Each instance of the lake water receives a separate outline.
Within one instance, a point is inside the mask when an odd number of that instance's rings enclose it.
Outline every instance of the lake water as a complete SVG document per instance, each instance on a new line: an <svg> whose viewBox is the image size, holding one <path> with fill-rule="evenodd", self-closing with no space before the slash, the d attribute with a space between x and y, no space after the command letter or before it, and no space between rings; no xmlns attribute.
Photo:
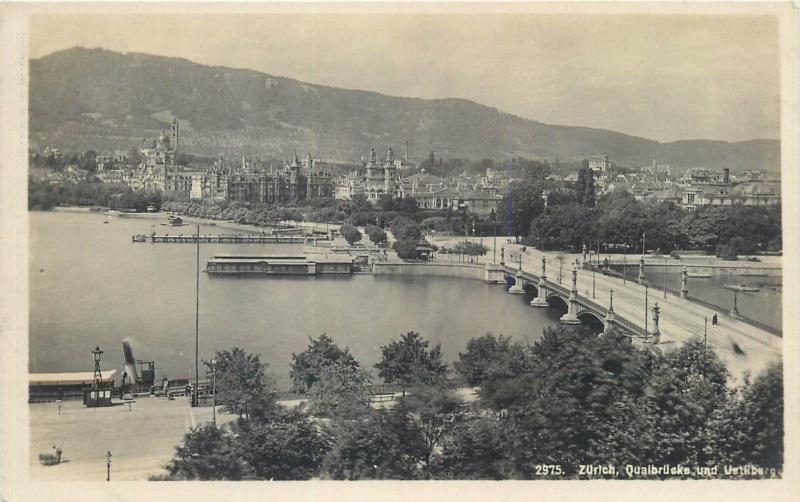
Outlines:
<svg viewBox="0 0 800 502"><path fill-rule="evenodd" d="M380 359L380 346L408 331L419 331L425 339L442 345L445 361L452 364L469 339L492 331L532 343L541 336L543 327L557 323L560 313L552 309L533 309L526 303L531 299L505 293L502 287L467 279L371 276L300 278L212 278L201 271L210 255L225 253L260 254L303 251L300 245L200 245L200 359L209 359L213 351L238 347L260 354L282 386L287 386L291 354L305 349L309 337L327 333L342 347L349 347L356 358L369 369ZM156 360L157 378L187 376L194 373L195 296L195 245L131 243L132 234L148 233L155 220L112 217L107 225L103 214L59 212L30 212L30 372L93 371L92 349L99 344L104 351L102 368L123 368L122 340L130 339L136 358ZM173 228L155 227L160 232L192 234L195 226ZM216 226L201 226L201 234L233 233Z"/></svg>

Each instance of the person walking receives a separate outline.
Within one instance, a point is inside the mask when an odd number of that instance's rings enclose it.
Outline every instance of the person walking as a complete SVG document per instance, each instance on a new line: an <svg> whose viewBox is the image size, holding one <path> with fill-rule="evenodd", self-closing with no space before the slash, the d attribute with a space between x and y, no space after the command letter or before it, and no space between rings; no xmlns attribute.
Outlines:
<svg viewBox="0 0 800 502"><path fill-rule="evenodd" d="M718 325L718 317L716 313L715 313L712 318L712 325Z"/></svg>

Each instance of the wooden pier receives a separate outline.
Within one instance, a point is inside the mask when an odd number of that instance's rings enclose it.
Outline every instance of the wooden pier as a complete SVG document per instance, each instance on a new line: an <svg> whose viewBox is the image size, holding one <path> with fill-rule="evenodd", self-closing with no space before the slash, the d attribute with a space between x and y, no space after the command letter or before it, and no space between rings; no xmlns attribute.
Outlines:
<svg viewBox="0 0 800 502"><path fill-rule="evenodd" d="M316 244L317 241L323 241L327 240L327 236L271 235L273 234L226 234L212 235L199 235L199 242L202 244ZM135 242L166 243L178 244L182 243L193 244L198 242L198 236L191 234L187 235L181 234L167 234L159 235L154 233L146 236L146 240L142 239L142 235L133 236L131 241Z"/></svg>

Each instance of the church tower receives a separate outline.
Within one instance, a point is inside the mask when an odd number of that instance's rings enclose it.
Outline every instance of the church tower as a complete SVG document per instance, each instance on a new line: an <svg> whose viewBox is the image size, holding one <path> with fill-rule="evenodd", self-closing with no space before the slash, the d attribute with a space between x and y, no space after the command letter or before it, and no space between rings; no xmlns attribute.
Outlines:
<svg viewBox="0 0 800 502"><path fill-rule="evenodd" d="M179 150L179 123L176 118L174 118L171 125L171 142L174 153L177 154Z"/></svg>
<svg viewBox="0 0 800 502"><path fill-rule="evenodd" d="M373 146L370 151L369 158L367 162L367 178L374 178L374 169L378 167L377 164L377 159L375 151Z"/></svg>
<svg viewBox="0 0 800 502"><path fill-rule="evenodd" d="M394 158L394 154L392 148L388 149L386 161L384 165L384 193L388 194L393 196L393 183L395 179L396 175L396 167Z"/></svg>

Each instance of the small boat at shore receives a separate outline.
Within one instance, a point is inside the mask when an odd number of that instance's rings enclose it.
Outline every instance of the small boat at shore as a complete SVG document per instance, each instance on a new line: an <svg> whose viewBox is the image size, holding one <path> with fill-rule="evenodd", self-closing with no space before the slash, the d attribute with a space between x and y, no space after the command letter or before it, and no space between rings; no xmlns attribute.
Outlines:
<svg viewBox="0 0 800 502"><path fill-rule="evenodd" d="M166 226L183 226L187 225L187 224L183 222L182 218L179 217L174 215L170 215L169 217L168 215L168 222L166 223L162 223L159 225Z"/></svg>
<svg viewBox="0 0 800 502"><path fill-rule="evenodd" d="M724 287L731 290L742 292L759 292L761 287L747 285L743 284L726 284Z"/></svg>

